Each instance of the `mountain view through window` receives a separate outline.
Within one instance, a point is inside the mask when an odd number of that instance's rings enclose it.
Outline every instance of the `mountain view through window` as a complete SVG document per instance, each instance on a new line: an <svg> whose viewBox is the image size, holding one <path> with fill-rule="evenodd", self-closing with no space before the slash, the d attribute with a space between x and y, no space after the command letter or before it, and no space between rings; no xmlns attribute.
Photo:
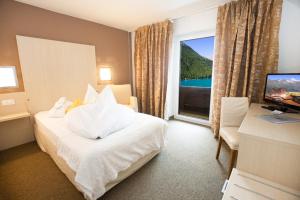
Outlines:
<svg viewBox="0 0 300 200"><path fill-rule="evenodd" d="M209 115L210 98L212 79L213 56L214 48L214 36L210 37L200 38L189 40L184 40L180 42L180 77L179 100L179 114L186 115L192 117L208 119Z"/></svg>

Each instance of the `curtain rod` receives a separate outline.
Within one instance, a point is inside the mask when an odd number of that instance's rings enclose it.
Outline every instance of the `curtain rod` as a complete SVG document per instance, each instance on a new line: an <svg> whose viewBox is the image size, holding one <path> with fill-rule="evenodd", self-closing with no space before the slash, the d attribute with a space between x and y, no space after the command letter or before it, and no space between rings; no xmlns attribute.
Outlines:
<svg viewBox="0 0 300 200"><path fill-rule="evenodd" d="M168 20L171 20L169 21L174 22L180 19L187 17L192 16L203 13L204 12L217 8L220 6L225 4L226 3L230 2L232 0L226 0L225 2L212 6L207 8L201 9L200 10L193 13L192 14L184 15L178 17L168 18Z"/></svg>

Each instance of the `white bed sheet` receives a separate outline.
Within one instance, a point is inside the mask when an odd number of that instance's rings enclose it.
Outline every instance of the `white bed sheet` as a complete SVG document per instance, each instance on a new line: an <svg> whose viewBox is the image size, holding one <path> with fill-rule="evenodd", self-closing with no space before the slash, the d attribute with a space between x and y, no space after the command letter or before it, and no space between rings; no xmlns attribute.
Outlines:
<svg viewBox="0 0 300 200"><path fill-rule="evenodd" d="M69 166L75 173L75 181L83 192L86 198L91 199L97 199L105 193L105 185L111 181L115 180L119 172L125 170L138 160L154 151L159 150L164 146L164 141L166 132L167 124L164 120L144 114L137 113L133 124L103 139L93 140L85 138L73 133L68 128L63 118L49 118L47 112L40 112L35 115L36 123L40 130L47 133L52 143L56 145L57 149L57 154L64 159Z"/></svg>

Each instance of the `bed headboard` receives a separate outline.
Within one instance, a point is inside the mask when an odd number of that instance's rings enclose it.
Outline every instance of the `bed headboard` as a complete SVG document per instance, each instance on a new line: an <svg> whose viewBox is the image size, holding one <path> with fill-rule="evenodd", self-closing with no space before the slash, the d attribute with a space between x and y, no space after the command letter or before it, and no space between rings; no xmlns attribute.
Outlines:
<svg viewBox="0 0 300 200"><path fill-rule="evenodd" d="M57 99L62 96L66 96L68 99L73 100L77 98L83 98L88 83L96 87L97 80L96 77L96 67L95 46L50 40L29 37L21 36L17 36L17 43L25 90L28 101L28 108L31 113L35 113L44 110L49 110Z"/></svg>

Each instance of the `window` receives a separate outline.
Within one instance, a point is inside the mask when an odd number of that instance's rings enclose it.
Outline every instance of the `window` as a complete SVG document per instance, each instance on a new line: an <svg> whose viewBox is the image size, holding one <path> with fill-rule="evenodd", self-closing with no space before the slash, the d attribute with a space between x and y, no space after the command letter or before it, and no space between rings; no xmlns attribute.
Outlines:
<svg viewBox="0 0 300 200"><path fill-rule="evenodd" d="M17 88L18 86L18 80L17 78L15 66L0 66L0 88Z"/></svg>

